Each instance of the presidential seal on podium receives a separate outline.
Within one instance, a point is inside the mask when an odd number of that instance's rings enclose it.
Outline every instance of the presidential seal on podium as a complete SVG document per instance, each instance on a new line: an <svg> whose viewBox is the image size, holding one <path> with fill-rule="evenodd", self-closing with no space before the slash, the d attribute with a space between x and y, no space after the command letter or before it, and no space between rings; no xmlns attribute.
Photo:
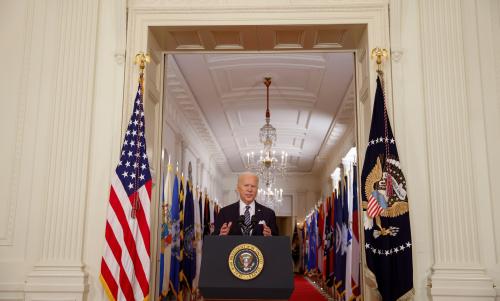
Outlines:
<svg viewBox="0 0 500 301"><path fill-rule="evenodd" d="M234 276L242 280L250 280L256 278L261 272L264 266L264 259L261 251L255 245L249 244L241 244L233 248L229 255L228 262L230 270Z"/></svg>

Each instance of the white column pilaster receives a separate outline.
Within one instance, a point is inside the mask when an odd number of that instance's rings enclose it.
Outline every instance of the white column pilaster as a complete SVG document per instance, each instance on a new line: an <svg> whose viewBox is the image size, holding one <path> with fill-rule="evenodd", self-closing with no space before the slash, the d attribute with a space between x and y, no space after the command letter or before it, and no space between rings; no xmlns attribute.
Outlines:
<svg viewBox="0 0 500 301"><path fill-rule="evenodd" d="M433 300L494 300L495 293L492 283L481 264L478 240L478 225L476 217L476 202L470 177L472 173L472 159L468 124L469 118L464 53L463 28L461 1L452 0L420 0L420 7L424 92L427 135L427 145L429 160L429 179L433 228L434 263L431 278L432 286L431 293Z"/></svg>
<svg viewBox="0 0 500 301"><path fill-rule="evenodd" d="M51 134L46 138L50 150L47 162L46 179L39 179L47 183L47 193L42 198L44 205L40 215L44 217L42 224L42 234L40 255L35 266L28 276L26 283L26 300L56 300L82 300L87 289L87 282L82 261L85 212L87 193L87 177L91 126L92 104L94 96L94 75L97 32L98 1L59 1L51 1L50 7L57 9L50 12L50 16L56 19L57 27L50 30L57 30L59 44L51 55L55 57L56 65L51 68L53 78L51 99L44 99L53 109L51 117Z"/></svg>

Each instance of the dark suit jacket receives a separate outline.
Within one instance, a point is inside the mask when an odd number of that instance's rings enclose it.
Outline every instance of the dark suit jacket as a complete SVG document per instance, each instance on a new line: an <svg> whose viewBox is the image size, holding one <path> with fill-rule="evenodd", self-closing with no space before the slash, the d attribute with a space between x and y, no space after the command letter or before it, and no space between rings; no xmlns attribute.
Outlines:
<svg viewBox="0 0 500 301"><path fill-rule="evenodd" d="M241 229L238 223L238 219L240 215L239 206L239 201L238 201L221 209L215 219L215 229L213 235L219 235L221 227L225 223L233 222L230 229L229 235L242 235ZM255 201L255 218L257 223L264 220L267 226L270 227L273 236L279 235L279 231L276 223L276 219L275 212L271 209L260 204ZM263 224L256 224L252 232L252 235L263 235Z"/></svg>

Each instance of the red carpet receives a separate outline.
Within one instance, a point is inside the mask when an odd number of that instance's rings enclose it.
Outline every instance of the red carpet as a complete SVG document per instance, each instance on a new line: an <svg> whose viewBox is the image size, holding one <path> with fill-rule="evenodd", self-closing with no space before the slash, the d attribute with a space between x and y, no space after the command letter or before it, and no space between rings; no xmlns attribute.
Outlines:
<svg viewBox="0 0 500 301"><path fill-rule="evenodd" d="M293 292L289 301L327 301L327 299L311 284L304 277L295 275L294 279L294 283L295 287Z"/></svg>

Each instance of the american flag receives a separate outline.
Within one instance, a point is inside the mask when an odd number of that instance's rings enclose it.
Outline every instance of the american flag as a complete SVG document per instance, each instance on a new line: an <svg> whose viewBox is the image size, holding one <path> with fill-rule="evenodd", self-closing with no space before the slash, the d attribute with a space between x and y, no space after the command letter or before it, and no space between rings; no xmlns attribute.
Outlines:
<svg viewBox="0 0 500 301"><path fill-rule="evenodd" d="M367 205L367 213L370 218L373 218L379 216L383 210L383 209L379 204L379 203L376 198L372 195L371 194Z"/></svg>
<svg viewBox="0 0 500 301"><path fill-rule="evenodd" d="M101 263L100 279L110 300L125 300L129 301L145 300L149 298L150 250L150 201L152 181L146 151L144 111L142 100L143 89L140 82L135 100L133 112L130 119L122 147L120 160L116 169L112 175L105 233L106 243Z"/></svg>

